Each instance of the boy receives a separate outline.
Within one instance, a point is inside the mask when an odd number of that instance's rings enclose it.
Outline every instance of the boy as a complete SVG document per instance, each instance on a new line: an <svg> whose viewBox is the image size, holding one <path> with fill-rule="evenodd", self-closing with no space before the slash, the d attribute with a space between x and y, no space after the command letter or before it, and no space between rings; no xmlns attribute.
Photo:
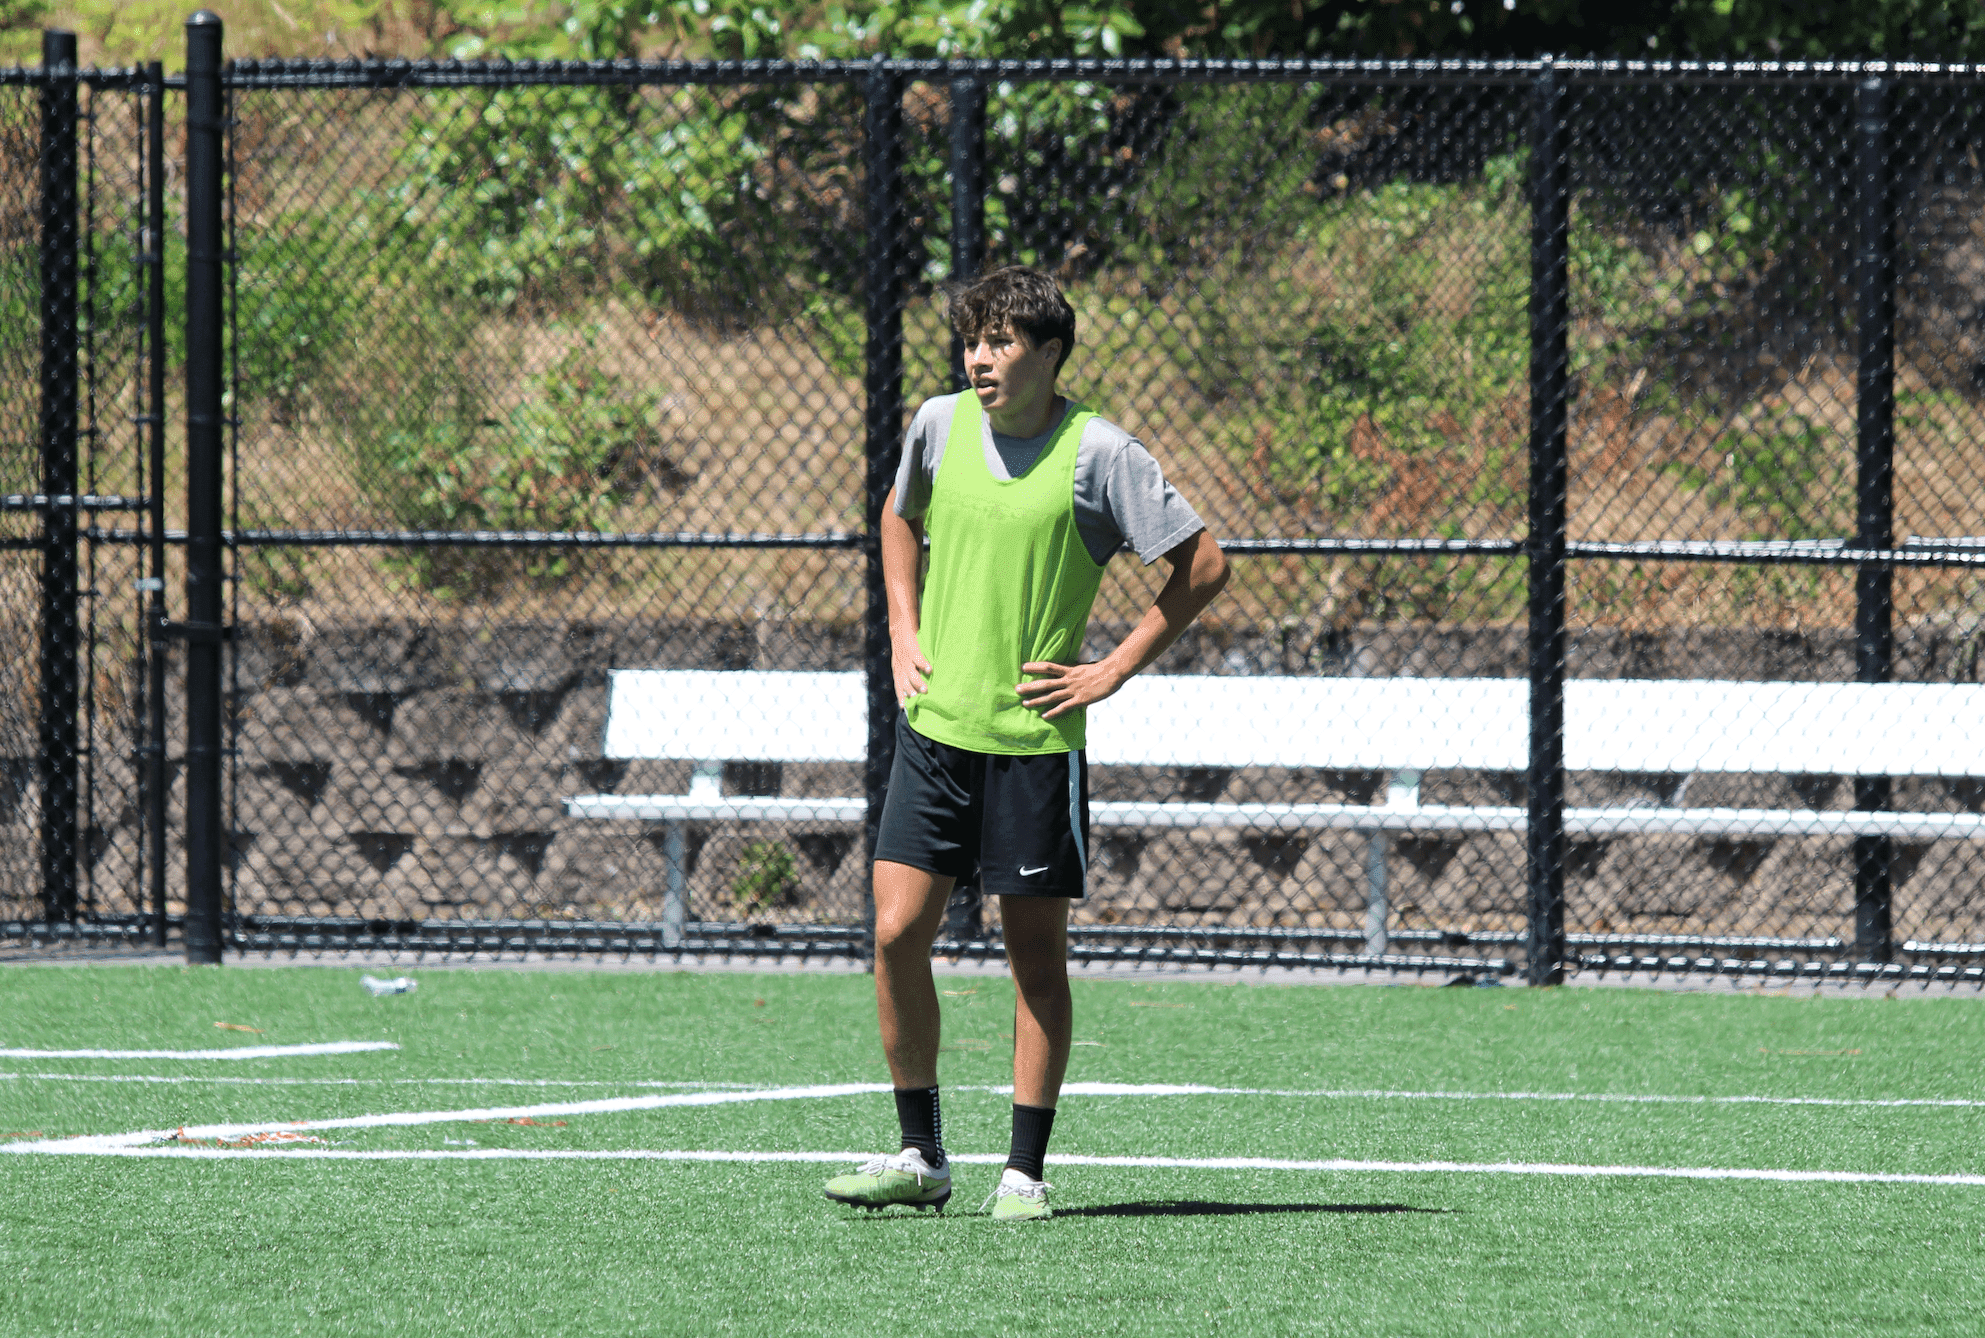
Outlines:
<svg viewBox="0 0 1985 1338"><path fill-rule="evenodd" d="M1143 446L1124 431L1055 393L1055 381L1074 343L1075 315L1050 275L1016 265L988 273L951 296L951 320L963 339L969 391L928 401L915 417L881 531L897 701L897 747L875 853L876 979L880 1031L893 1082L903 1149L828 1182L827 1198L874 1209L896 1203L940 1209L952 1192L942 1141L936 1068L940 1015L929 955L954 883L979 868L984 892L999 896L1003 935L1017 993L1011 1154L991 1201L998 1221L1049 1217L1042 1165L1071 1044L1071 1006L1065 966L1069 902L1084 895L1088 798L1084 708L1109 696L1167 649L1227 582L1225 556ZM1107 559L1127 546L1148 564L1163 555L1171 577L1135 629L1102 661L1079 662L1088 618ZM930 535L929 569L920 594L918 578L924 532Z"/></svg>

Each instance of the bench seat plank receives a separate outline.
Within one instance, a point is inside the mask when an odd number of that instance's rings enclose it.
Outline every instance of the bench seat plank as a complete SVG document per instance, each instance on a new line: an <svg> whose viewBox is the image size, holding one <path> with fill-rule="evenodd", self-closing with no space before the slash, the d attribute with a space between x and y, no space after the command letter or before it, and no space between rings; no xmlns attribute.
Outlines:
<svg viewBox="0 0 1985 1338"><path fill-rule="evenodd" d="M1089 709L1088 756L1098 766L1295 767L1361 770L1432 769L1522 770L1527 764L1527 682L1501 679L1370 679L1259 676L1145 675L1131 679L1115 696Z"/></svg>
<svg viewBox="0 0 1985 1338"><path fill-rule="evenodd" d="M1693 680L1575 680L1566 684L1565 766L1576 771L1623 770L1678 773L1829 774L1856 776L1985 776L1985 685L1744 682Z"/></svg>
<svg viewBox="0 0 1985 1338"><path fill-rule="evenodd" d="M1523 770L1527 766L1528 688L1524 680L1252 676L1143 675L1089 713L1089 760L1096 766L1289 767L1352 770ZM1571 771L1985 777L1985 685L1746 682L1711 680L1573 680L1566 685L1565 764ZM614 672L603 754L616 759L856 762L866 755L864 678L852 672L622 670Z"/></svg>
<svg viewBox="0 0 1985 1338"><path fill-rule="evenodd" d="M610 673L609 713L602 746L603 757L620 760L677 760L742 759L766 763L858 761L866 756L867 730L863 675L851 672L619 670Z"/></svg>

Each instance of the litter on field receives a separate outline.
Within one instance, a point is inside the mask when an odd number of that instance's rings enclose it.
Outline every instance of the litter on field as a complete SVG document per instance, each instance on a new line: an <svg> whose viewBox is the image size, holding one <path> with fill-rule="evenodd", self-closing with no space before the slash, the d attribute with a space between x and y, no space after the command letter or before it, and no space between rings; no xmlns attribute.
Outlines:
<svg viewBox="0 0 1985 1338"><path fill-rule="evenodd" d="M411 993L417 988L418 982L413 978L401 976L387 981L370 975L361 978L361 985L374 997Z"/></svg>
<svg viewBox="0 0 1985 1338"><path fill-rule="evenodd" d="M201 1147L240 1149L285 1146L331 1146L327 1140L305 1133L290 1131L258 1131L231 1138L203 1138L188 1136L184 1127L159 1142L167 1146Z"/></svg>

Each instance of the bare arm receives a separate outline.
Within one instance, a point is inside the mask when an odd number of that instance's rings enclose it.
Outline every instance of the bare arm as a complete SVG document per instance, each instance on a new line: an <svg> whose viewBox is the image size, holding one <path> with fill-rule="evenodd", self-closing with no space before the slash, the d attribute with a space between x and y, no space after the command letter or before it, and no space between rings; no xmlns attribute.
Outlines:
<svg viewBox="0 0 1985 1338"><path fill-rule="evenodd" d="M900 706L909 697L928 690L923 675L933 668L921 650L918 635L920 624L918 581L922 552L922 523L901 518L895 511L896 493L893 487L882 510L881 542L895 694Z"/></svg>
<svg viewBox="0 0 1985 1338"><path fill-rule="evenodd" d="M1200 614L1229 579L1227 559L1208 531L1202 530L1164 555L1172 567L1170 578L1134 630L1109 655L1094 663L1067 666L1044 662L1024 663L1023 672L1039 676L1015 688L1025 702L1050 719L1109 697L1130 677L1152 664ZM895 625L892 596L892 630Z"/></svg>

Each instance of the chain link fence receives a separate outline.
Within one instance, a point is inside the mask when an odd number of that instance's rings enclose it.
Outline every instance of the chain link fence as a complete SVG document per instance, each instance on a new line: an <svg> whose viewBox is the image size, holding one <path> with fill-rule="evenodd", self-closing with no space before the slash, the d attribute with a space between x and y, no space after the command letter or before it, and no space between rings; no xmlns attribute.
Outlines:
<svg viewBox="0 0 1985 1338"><path fill-rule="evenodd" d="M1982 386L1979 316L1975 75L1876 67L1860 72L1710 73L1684 84L1626 72L1572 89L1567 109L1572 185L1570 355L1577 392L1569 428L1568 672L1574 680L1731 681L1750 687L1694 697L1711 720L1688 745L1722 760L1691 768L1677 746L1666 761L1571 772L1568 802L1676 811L1632 826L1592 823L1569 838L1566 905L1573 952L1591 964L1668 950L1653 931L1690 960L1731 948L1935 966L1974 960L1980 935L1969 908L1979 857L1973 729L1977 675L1969 647L1980 592L1970 552L1985 522L1972 450ZM1672 730L1682 687L1645 709Z"/></svg>
<svg viewBox="0 0 1985 1338"><path fill-rule="evenodd" d="M129 940L148 930L147 892L158 880L161 823L149 820L148 732L156 717L150 643L141 606L148 539L155 535L158 461L151 448L159 413L148 377L157 329L144 294L159 249L145 211L157 160L145 152L147 131L162 109L157 71L77 71L73 36L50 33L42 69L0 71L0 411L0 602L7 631L0 659L0 822L5 824L7 853L0 857L0 907L14 936L29 922L65 938Z"/></svg>
<svg viewBox="0 0 1985 1338"><path fill-rule="evenodd" d="M223 113L188 139L217 153L217 403L177 405L226 455L214 536L226 621L173 623L126 592L198 548L198 517L156 558L145 508L97 515L84 617L93 695L72 713L93 741L78 832L91 900L57 907L26 864L8 875L11 915L161 930L189 913L243 948L700 952L859 952L868 922L867 841L886 774L892 717L875 529L911 410L961 383L941 285L1010 262L1054 271L1079 315L1064 389L1144 441L1234 559L1230 589L1150 672L1092 711L1090 892L1074 911L1075 953L1093 960L1272 962L1484 973L1653 968L1792 975L1978 975L1973 879L1985 830L1985 726L1976 726L1983 485L1967 449L1985 380L1974 73L1908 69L1109 62L640 65L234 63L205 72ZM145 296L145 254L120 255L85 286L107 303L84 376L104 478L135 499L157 496L145 387L173 295ZM205 819L156 804L142 750L221 756L211 903L147 846ZM102 257L148 208L142 146L102 140L87 195L124 221L84 226ZM1084 652L1106 653L1148 608L1167 570L1124 553L1110 563ZM182 720L156 652L172 635L219 650L212 744ZM998 914L963 889L947 922L945 951L996 950ZM37 430L19 322L4 346L9 441ZM38 533L23 510L4 588L39 599ZM9 151L0 200L33 218L35 155ZM27 76L1 89L0 134L34 134ZM23 641L18 740L43 727ZM11 820L25 834L38 811L25 761Z"/></svg>

